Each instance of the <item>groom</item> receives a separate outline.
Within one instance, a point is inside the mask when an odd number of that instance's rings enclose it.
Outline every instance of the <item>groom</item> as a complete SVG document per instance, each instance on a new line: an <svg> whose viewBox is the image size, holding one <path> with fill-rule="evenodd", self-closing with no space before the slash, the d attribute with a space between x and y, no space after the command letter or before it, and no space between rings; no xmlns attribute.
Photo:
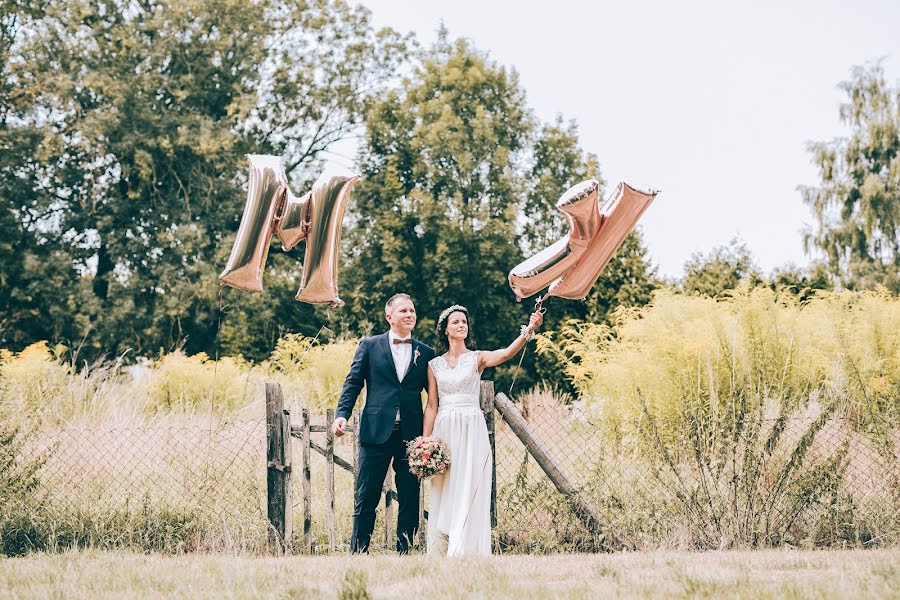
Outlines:
<svg viewBox="0 0 900 600"><path fill-rule="evenodd" d="M386 302L385 313L390 329L387 333L365 338L359 344L341 394L332 428L335 436L342 436L361 389L366 386L366 399L359 425L359 451L356 479L356 489L352 535L350 548L353 553L367 552L375 520L375 512L389 465L393 462L399 504L396 549L401 554L407 553L418 526L420 481L409 470L406 455L406 442L422 435L423 425L422 391L427 385L427 364L435 355L434 349L410 337L417 320L414 304L408 294L398 293Z"/></svg>

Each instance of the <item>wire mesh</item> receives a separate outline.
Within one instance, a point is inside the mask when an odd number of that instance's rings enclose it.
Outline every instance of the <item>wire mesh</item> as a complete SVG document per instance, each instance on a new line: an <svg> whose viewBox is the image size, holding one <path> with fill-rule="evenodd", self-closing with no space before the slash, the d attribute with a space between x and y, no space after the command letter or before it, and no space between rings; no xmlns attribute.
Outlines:
<svg viewBox="0 0 900 600"><path fill-rule="evenodd" d="M560 404L554 397L537 395L518 405L533 431L551 451L580 495L600 515L604 530L597 536L584 527L505 422L497 420L496 444L498 515L495 543L500 551L595 551L609 548L609 539L621 540L626 547L637 549L676 548L691 549L792 546L892 545L900 541L900 430L896 427L860 427L860 423L814 410L792 418L765 418L758 414L664 423L649 420L591 423L575 405Z"/></svg>
<svg viewBox="0 0 900 600"><path fill-rule="evenodd" d="M495 552L528 553L607 550L613 538L634 549L679 548L889 546L900 542L900 429L895 424L869 423L813 411L791 418L742 417L666 423L647 420L593 423L575 405L563 404L550 395L519 398L518 407L534 433L549 450L580 497L600 516L601 532L590 531L573 512L568 498L556 489L509 426L495 413L497 520L493 538ZM266 428L264 419L216 425L120 429L67 430L36 435L28 445L29 456L45 456L35 510L23 535L42 541L33 547L105 546L168 551L211 550L264 551L266 544ZM325 456L311 451L312 552L346 551L352 527L354 476L344 468L335 466L334 547L329 536L329 499L325 489ZM393 551L393 533L387 529L384 493L372 540L372 552ZM300 468L293 469L293 546L298 549L303 520ZM352 436L335 439L334 456L353 466L354 459ZM293 439L293 465L302 464L301 440ZM313 432L311 441L324 449L326 433ZM428 510L428 483L423 486L424 510ZM316 415L312 423L324 426L324 415ZM394 525L397 505L391 498Z"/></svg>
<svg viewBox="0 0 900 600"><path fill-rule="evenodd" d="M265 546L265 459L266 443L264 419L224 423L213 427L201 426L66 430L34 436L27 450L32 457L44 457L44 464L38 472L39 485L33 525L41 546L59 547L86 546L116 547L132 546L147 550L175 551L220 549L255 550Z"/></svg>

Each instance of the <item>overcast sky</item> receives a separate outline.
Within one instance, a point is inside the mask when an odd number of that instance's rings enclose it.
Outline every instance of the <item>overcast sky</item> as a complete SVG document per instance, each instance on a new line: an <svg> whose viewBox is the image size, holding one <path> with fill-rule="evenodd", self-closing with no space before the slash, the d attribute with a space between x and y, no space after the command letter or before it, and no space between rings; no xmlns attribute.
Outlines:
<svg viewBox="0 0 900 600"><path fill-rule="evenodd" d="M802 202L796 186L818 182L806 144L847 134L837 118L842 95L836 85L849 77L851 68L883 57L886 79L893 84L900 78L900 1L755 1L751 2L621 1L617 2L456 0L450 1L362 0L372 12L375 25L415 32L421 42L430 45L442 20L453 38L465 36L497 63L516 69L530 106L542 120L554 120L556 113L578 121L583 148L597 155L610 191L618 181L663 190L640 222L653 262L665 276L681 276L683 264L693 252L706 252L738 235L751 249L759 266L766 272L790 262L801 266L810 262L802 247L802 229L812 218Z"/></svg>

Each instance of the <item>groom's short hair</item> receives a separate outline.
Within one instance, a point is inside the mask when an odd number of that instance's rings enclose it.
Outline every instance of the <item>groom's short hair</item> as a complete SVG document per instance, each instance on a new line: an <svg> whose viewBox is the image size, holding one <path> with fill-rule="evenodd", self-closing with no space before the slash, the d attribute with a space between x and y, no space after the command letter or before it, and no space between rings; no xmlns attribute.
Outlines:
<svg viewBox="0 0 900 600"><path fill-rule="evenodd" d="M396 293L388 299L385 305L385 314L389 314L392 306L395 301L399 298L404 298L412 302L412 298L408 294L404 293Z"/></svg>

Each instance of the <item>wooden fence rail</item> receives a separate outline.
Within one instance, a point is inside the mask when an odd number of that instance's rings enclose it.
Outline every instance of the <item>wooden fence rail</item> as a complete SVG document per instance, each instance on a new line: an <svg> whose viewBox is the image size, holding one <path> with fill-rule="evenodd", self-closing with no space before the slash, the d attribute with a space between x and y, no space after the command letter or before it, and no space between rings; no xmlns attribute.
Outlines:
<svg viewBox="0 0 900 600"><path fill-rule="evenodd" d="M302 409L300 425L291 425L289 411L283 409L283 395L278 384L266 384L268 437L268 516L271 548L277 553L290 553L292 536L291 467L291 438L299 438L302 462L300 486L302 497L302 529L300 543L302 552L312 552L312 516L311 453L316 452L325 458L326 527L329 551L337 548L335 502L335 466L344 469L355 476L358 459L358 419L354 416L345 430L353 435L353 462L349 463L334 452L335 441L330 426L334 419L334 411L330 409L326 412L324 424L311 424L309 409ZM493 458L490 514L492 528L497 526L496 493L495 408L503 418L556 488L566 499L573 513L592 534L605 541L608 548L622 548L628 545L616 538L598 512L582 498L559 462L530 427L515 405L502 393L495 395L493 381L481 381L480 402L485 419ZM391 546L393 518L397 496L393 488L393 473L389 469L383 489L385 516L385 546ZM419 543L424 548L427 513L424 509L424 497L420 497ZM325 433L324 447L311 439L312 433Z"/></svg>

